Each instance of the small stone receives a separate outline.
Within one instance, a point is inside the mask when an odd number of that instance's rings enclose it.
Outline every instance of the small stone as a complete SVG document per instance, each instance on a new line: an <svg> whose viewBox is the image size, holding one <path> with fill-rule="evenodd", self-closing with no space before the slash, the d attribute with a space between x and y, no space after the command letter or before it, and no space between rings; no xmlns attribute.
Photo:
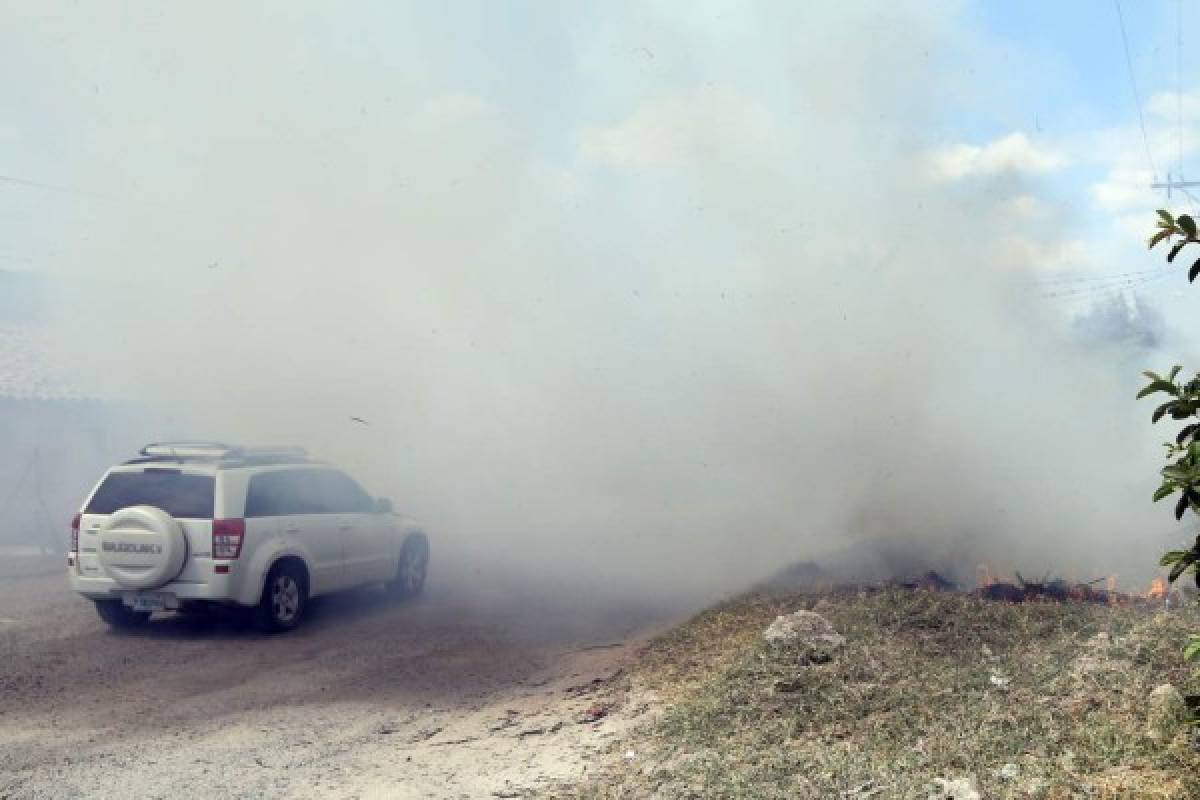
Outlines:
<svg viewBox="0 0 1200 800"><path fill-rule="evenodd" d="M1187 704L1181 692L1171 684L1163 684L1153 689L1148 698L1147 733L1155 741L1164 741L1172 738L1187 724L1189 717Z"/></svg>
<svg viewBox="0 0 1200 800"><path fill-rule="evenodd" d="M1020 769L1016 763L1007 763L995 772L996 776L1002 780L1009 781L1016 780L1020 774Z"/></svg>
<svg viewBox="0 0 1200 800"><path fill-rule="evenodd" d="M840 648L846 641L824 617L817 613L801 609L791 614L778 616L764 631L764 639L771 644L785 644L798 643L832 649Z"/></svg>
<svg viewBox="0 0 1200 800"><path fill-rule="evenodd" d="M929 800L983 800L974 776L967 777L950 780L946 779L935 779L933 790L929 796Z"/></svg>

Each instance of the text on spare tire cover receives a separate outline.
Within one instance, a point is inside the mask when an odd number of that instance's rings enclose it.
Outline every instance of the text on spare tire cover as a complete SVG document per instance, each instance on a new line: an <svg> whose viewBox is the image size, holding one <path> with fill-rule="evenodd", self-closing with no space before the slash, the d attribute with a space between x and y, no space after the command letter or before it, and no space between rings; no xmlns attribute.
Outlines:
<svg viewBox="0 0 1200 800"><path fill-rule="evenodd" d="M147 553L158 554L162 552L162 546L158 544L144 543L115 542L103 541L102 546L103 551L137 553Z"/></svg>

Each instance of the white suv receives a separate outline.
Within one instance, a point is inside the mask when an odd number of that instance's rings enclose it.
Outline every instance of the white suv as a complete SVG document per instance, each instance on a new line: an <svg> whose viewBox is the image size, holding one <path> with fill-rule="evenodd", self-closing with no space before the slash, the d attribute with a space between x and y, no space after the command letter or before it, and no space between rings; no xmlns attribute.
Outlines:
<svg viewBox="0 0 1200 800"><path fill-rule="evenodd" d="M269 631L290 630L298 625L310 597L380 582L398 597L414 597L423 587L430 553L428 540L411 521L393 513L389 500L374 500L351 477L329 465L310 460L300 448L251 449L211 443L181 442L146 445L139 457L109 469L73 520L68 567L71 589L94 601L99 615L112 627L127 628L145 624L154 611L195 609L211 603L253 608L256 624Z"/></svg>

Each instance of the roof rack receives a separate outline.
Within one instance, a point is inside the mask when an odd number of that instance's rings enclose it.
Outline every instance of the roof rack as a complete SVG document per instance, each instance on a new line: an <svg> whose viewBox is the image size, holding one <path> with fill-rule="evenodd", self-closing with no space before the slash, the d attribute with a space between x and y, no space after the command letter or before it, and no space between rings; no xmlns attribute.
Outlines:
<svg viewBox="0 0 1200 800"><path fill-rule="evenodd" d="M201 441L152 442L140 449L138 458L131 459L125 464L135 464L168 461L178 462L191 461L214 461L226 466L305 462L309 460L307 451L303 447L288 446L248 447L227 445L219 442Z"/></svg>
<svg viewBox="0 0 1200 800"><path fill-rule="evenodd" d="M213 441L188 440L190 441L174 441L150 443L141 448L139 455L149 457L158 457L175 459L192 458L221 458L240 448Z"/></svg>

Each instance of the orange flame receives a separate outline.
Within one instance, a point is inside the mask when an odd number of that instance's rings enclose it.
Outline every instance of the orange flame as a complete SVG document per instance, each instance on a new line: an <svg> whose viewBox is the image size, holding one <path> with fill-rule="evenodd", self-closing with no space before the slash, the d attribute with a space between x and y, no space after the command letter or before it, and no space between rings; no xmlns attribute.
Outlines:
<svg viewBox="0 0 1200 800"><path fill-rule="evenodd" d="M1159 576L1153 580L1149 589L1146 593L1146 597L1152 599L1165 599L1168 595L1168 584L1165 578Z"/></svg>

